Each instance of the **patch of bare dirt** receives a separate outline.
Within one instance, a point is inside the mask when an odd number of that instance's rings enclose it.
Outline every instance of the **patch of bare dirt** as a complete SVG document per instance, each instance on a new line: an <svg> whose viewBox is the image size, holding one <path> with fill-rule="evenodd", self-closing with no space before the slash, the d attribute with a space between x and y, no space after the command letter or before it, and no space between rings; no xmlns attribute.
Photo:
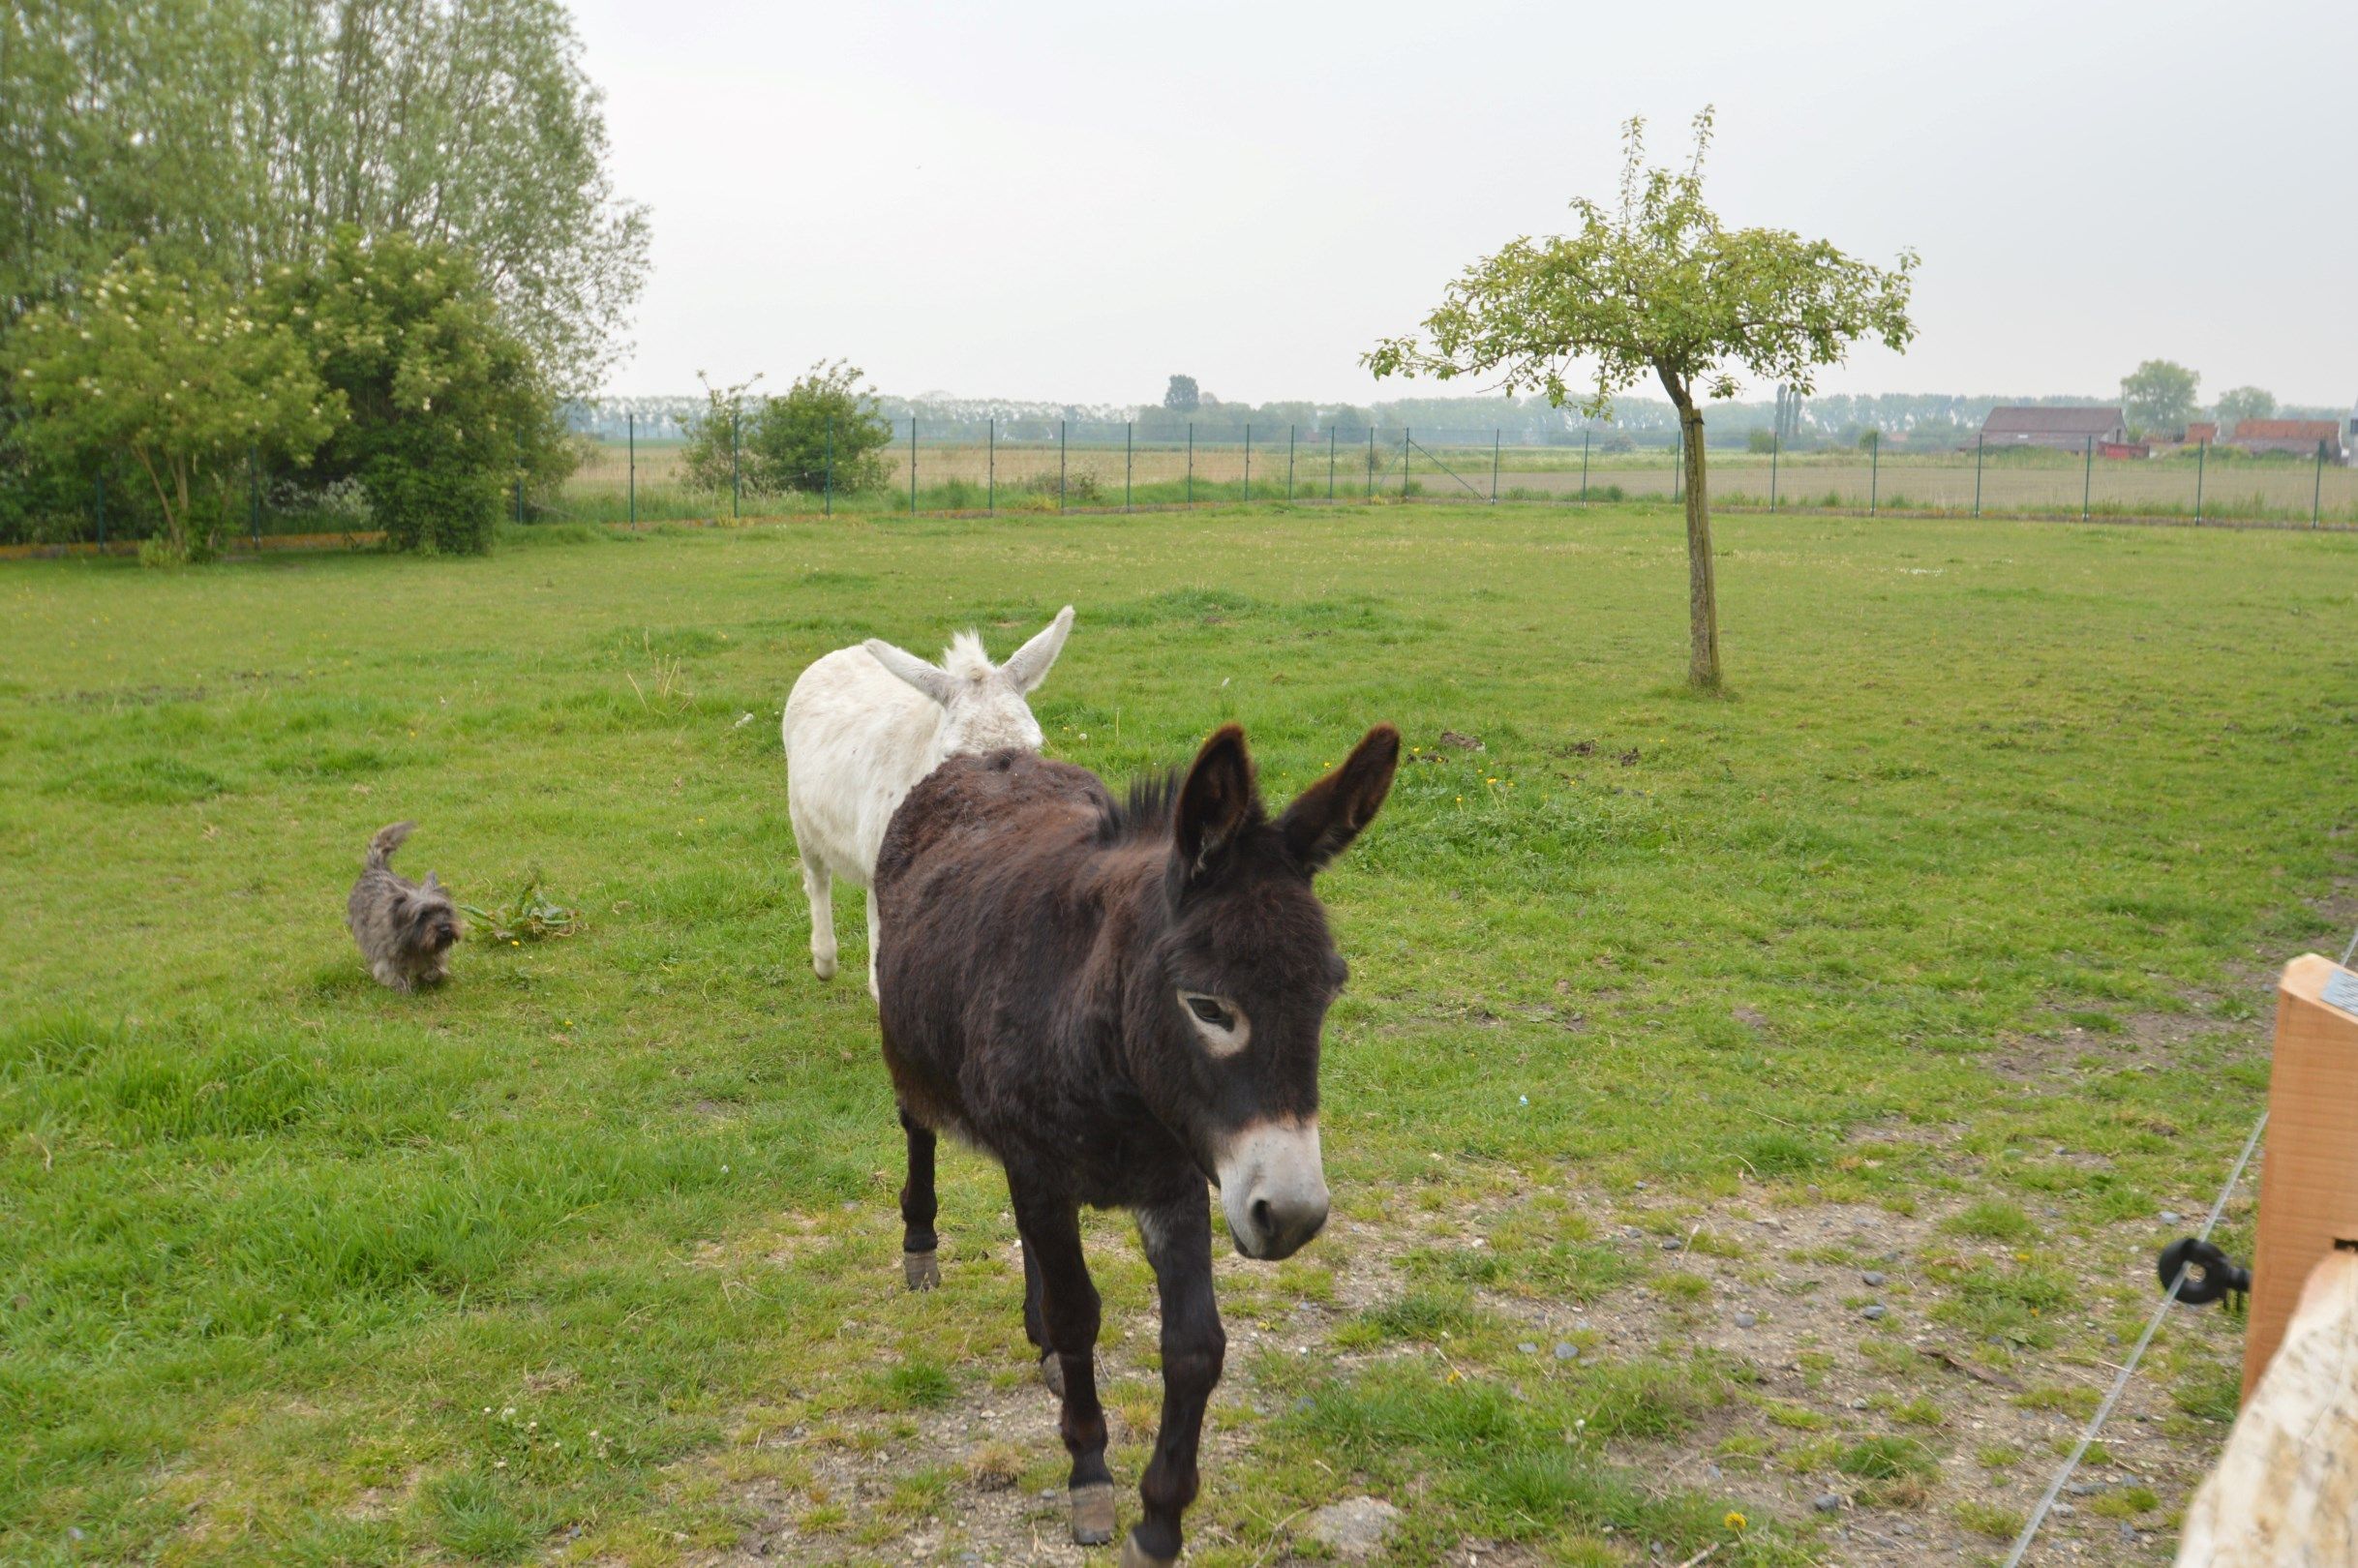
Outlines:
<svg viewBox="0 0 2358 1568"><path fill-rule="evenodd" d="M1939 1221L1963 1201L1907 1217L1855 1204L1769 1204L1763 1194L1708 1205L1640 1192L1620 1201L1576 1192L1577 1205L1654 1278L1583 1304L1488 1290L1481 1303L1527 1335L1516 1348L1540 1363L1576 1342L1587 1364L1703 1352L1749 1372L1750 1384L1676 1442L1614 1445L1608 1457L1675 1489L1721 1495L1751 1516L1815 1523L1829 1562L1878 1567L1976 1560L2004 1551L1988 1521L2024 1516L2083 1423L2058 1397L2089 1399L2110 1382L2119 1349L2094 1315L2114 1293L2150 1301L2150 1224L2120 1227L2087 1247L2082 1306L2055 1350L1976 1343L1933 1315L1945 1293L1927 1264L2005 1255L2005 1248L1947 1235ZM737 1488L746 1533L713 1564L895 1562L1077 1564L1104 1560L1069 1541L1055 1402L1029 1368L1004 1369L947 1406L890 1418L897 1435L848 1441L797 1426L759 1441L801 1462L792 1485L766 1475ZM1271 1273L1227 1257L1219 1264L1230 1336L1229 1372L1212 1405L1202 1459L1207 1484L1253 1462L1242 1413L1277 1414L1282 1397L1255 1380L1260 1353L1331 1355L1345 1370L1384 1356L1439 1354L1434 1347L1384 1345L1338 1356L1329 1337L1340 1323L1402 1293L1402 1256L1417 1247L1472 1247L1524 1200L1374 1223L1340 1219L1310 1253L1333 1275L1333 1297L1270 1312ZM2151 1358L2104 1429L2105 1462L2084 1466L2041 1534L2041 1560L2128 1565L2167 1560L2172 1521L2211 1463L2222 1428L2191 1422L2171 1404L2168 1379ZM1101 1387L1155 1380L1142 1356L1156 1341L1152 1311L1121 1312L1110 1304L1100 1354ZM1921 1482L1879 1483L1845 1472L1832 1457L1851 1445L1887 1437L1918 1442L1937 1465ZM1108 1402L1122 1529L1136 1521L1135 1486L1152 1434ZM1208 1508L1191 1515L1191 1543L1265 1548L1270 1564L1296 1561L1294 1525L1267 1520L1250 1543L1230 1539ZM931 1465L957 1478L940 1505L885 1530L900 1485ZM2230 1356L2237 1329L2222 1313L2177 1311L2163 1336ZM1466 1540L1445 1561L1516 1564L1528 1554ZM1664 1274L1699 1276L1707 1285L1690 1299L1662 1286ZM958 1267L1020 1270L1013 1257L959 1259ZM2138 1488L2155 1493L2157 1508L2127 1509Z"/></svg>

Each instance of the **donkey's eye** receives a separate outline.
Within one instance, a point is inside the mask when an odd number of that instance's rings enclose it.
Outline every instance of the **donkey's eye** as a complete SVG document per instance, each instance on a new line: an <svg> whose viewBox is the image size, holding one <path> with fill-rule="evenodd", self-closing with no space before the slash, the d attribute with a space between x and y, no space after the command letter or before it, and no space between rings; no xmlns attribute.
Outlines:
<svg viewBox="0 0 2358 1568"><path fill-rule="evenodd" d="M1180 989L1176 998L1187 1010L1191 1024L1206 1050L1216 1058L1228 1057L1246 1048L1251 1039L1251 1025L1243 1011L1227 998Z"/></svg>

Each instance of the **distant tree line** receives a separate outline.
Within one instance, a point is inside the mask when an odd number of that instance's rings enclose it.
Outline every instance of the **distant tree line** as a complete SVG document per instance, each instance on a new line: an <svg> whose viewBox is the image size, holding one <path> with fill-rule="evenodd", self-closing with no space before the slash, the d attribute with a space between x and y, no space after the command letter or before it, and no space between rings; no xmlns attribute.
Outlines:
<svg viewBox="0 0 2358 1568"><path fill-rule="evenodd" d="M595 384L646 268L646 215L612 192L599 99L581 70L571 20L559 0L425 0L394 7L337 0L88 0L0 12L0 541L81 532L94 497L104 497L116 535L146 535L156 557L200 558L263 483L279 498L356 508L399 546L460 551L483 548L508 486L554 483L569 463L559 396Z"/></svg>
<svg viewBox="0 0 2358 1568"><path fill-rule="evenodd" d="M1616 397L1611 419L1586 419L1576 407L1552 408L1544 397L1426 397L1355 404L1295 400L1252 404L1198 391L1194 408L1183 411L1164 403L1119 405L876 395L872 409L904 437L914 415L924 441L982 440L993 422L1002 441L1054 441L1062 420L1075 444L1119 441L1126 422L1136 441L1183 440L1191 423L1201 439L1230 441L1251 424L1257 438L1283 439L1289 426L1299 440L1364 439L1370 432L1430 431L1435 441L1489 441L1495 430L1507 445L1581 445L1585 435L1596 450L1675 444L1678 420L1667 399ZM1867 395L1825 394L1798 400L1785 444L1788 450L1855 448L1868 433L1918 447L1971 446L1993 407L2118 405L2119 397L2053 395L2017 396L1899 393ZM563 410L569 429L603 440L621 441L632 417L641 440L680 440L706 405L699 396L592 398L569 403ZM1707 443L1768 448L1779 407L1771 399L1713 403L1703 407ZM2334 418L2335 409L2280 408L2267 393L2247 387L2222 396L2218 415L2222 422L2270 416Z"/></svg>

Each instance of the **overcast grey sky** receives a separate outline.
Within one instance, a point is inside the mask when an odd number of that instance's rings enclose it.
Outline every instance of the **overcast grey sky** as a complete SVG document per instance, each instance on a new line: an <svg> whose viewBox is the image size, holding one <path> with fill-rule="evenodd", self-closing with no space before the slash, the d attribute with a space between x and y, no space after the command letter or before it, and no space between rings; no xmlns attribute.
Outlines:
<svg viewBox="0 0 2358 1568"><path fill-rule="evenodd" d="M2271 5L1693 3L1674 8L1549 4L830 5L577 0L588 72L606 90L619 186L653 208L653 267L615 392L693 392L695 372L781 382L818 357L850 356L885 390L1090 402L1154 402L1175 370L1226 399L1366 399L1438 386L1370 381L1357 354L1422 318L1459 268L1516 234L1563 228L1567 196L1612 195L1621 119L1647 115L1657 162L1680 155L1693 110L1718 106L1708 189L1727 221L1788 226L1885 263L1904 245L1920 252L1917 341L1904 357L1871 347L1824 377L1825 392L2109 393L2140 358L2172 357L2201 372L2203 396L2253 382L2291 402L2347 405L2358 392L2358 6L2347 0Z"/></svg>

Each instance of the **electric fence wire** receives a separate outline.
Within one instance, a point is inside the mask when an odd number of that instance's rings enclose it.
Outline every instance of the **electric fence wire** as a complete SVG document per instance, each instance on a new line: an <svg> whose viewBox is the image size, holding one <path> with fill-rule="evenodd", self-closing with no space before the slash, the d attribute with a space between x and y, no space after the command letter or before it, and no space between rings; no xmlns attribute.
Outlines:
<svg viewBox="0 0 2358 1568"><path fill-rule="evenodd" d="M2018 1568L2048 1514L2112 1411L2193 1268L2182 1265L2106 1394L2071 1453L2030 1515L2003 1568ZM2200 1229L2198 1241L2207 1242L2259 1143L2269 1116L2262 1111ZM2358 938L2353 938L2353 950L2358 950Z"/></svg>

